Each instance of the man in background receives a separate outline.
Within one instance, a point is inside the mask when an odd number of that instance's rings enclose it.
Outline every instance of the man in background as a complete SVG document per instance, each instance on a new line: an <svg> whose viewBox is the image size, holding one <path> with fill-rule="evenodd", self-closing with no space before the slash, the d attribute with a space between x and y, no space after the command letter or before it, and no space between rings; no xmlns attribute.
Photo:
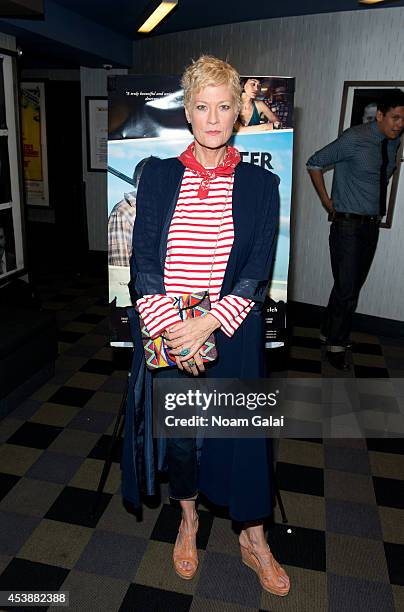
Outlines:
<svg viewBox="0 0 404 612"><path fill-rule="evenodd" d="M136 166L133 175L132 183L134 187L134 191L125 193L123 199L115 205L111 212L108 222L108 261L109 265L118 266L125 266L129 267L129 262L132 250L132 238L133 230L136 214L136 196L137 190L143 169L150 157L141 160Z"/></svg>
<svg viewBox="0 0 404 612"><path fill-rule="evenodd" d="M15 269L16 269L16 259L14 254L6 251L6 239L4 226L0 225L0 275L4 274Z"/></svg>
<svg viewBox="0 0 404 612"><path fill-rule="evenodd" d="M350 342L351 321L358 302L360 290L366 278L375 254L378 238L380 221L386 213L386 199L388 182L396 168L397 152L404 127L404 93L398 89L388 91L377 105L376 120L349 128L337 139L312 155L306 164L316 191L332 222L330 230L329 245L334 282L322 326L320 338L327 343L327 357L332 365L341 370L349 369L346 359L346 350ZM328 194L323 177L324 169L335 167L331 199Z"/></svg>

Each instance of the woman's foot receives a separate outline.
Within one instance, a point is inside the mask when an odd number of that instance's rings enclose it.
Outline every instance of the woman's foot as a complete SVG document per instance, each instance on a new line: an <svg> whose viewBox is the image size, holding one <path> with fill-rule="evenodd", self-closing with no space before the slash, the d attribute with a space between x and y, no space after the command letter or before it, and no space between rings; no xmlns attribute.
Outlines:
<svg viewBox="0 0 404 612"><path fill-rule="evenodd" d="M198 567L198 557L196 545L196 536L198 528L198 515L195 511L190 517L183 514L176 541L173 553L173 557L174 569L179 576L184 579L192 579L196 572Z"/></svg>
<svg viewBox="0 0 404 612"><path fill-rule="evenodd" d="M284 596L288 594L290 587L290 583L289 578L285 571L274 558L269 547L264 538L258 537L254 542L254 537L250 538L244 529L240 535L239 540L242 559L243 563L255 571L259 578L262 588L267 591L275 595Z"/></svg>

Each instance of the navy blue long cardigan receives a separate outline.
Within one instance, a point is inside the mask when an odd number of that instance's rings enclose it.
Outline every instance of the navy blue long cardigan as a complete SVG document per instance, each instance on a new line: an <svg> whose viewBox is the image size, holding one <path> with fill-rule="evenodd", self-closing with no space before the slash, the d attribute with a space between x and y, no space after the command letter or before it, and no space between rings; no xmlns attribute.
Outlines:
<svg viewBox="0 0 404 612"><path fill-rule="evenodd" d="M234 240L223 281L220 298L230 293L254 300L255 305L231 339L219 330L215 331L219 358L208 370L208 377L254 379L265 375L262 307L266 294L273 261L279 217L278 177L270 172L252 164L240 162L235 169L232 204ZM263 439L207 439L203 443L200 461L199 489L214 503L228 506L230 516L236 521L249 521L261 519L271 513L271 476L272 470L270 441ZM148 294L164 294L164 264L167 246L167 237L185 167L177 158L162 160L152 158L144 168L137 195L137 212L134 230L130 288L132 300ZM136 507L141 505L140 492L153 495L156 471L164 467L165 440L160 439L154 444L152 434L152 387L153 375L145 366L138 317L133 307L128 312L134 340L134 351L125 417L125 431L122 461L122 496Z"/></svg>

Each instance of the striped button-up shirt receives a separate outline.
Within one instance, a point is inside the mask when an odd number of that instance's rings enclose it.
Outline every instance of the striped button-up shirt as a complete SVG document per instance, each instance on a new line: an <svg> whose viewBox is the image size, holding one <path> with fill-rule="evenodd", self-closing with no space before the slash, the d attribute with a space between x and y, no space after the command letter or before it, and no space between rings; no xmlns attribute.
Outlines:
<svg viewBox="0 0 404 612"><path fill-rule="evenodd" d="M137 300L139 311L152 338L157 337L166 328L180 321L179 313L173 307L173 301L176 296L209 290L211 305L211 314L220 322L222 331L229 337L233 335L255 304L249 299L229 294L220 299L220 294L228 260L234 239L234 231L232 209L233 176L217 177L211 181L209 194L201 200L197 194L202 179L186 168L183 178L175 210L172 218L167 241L167 249L164 272L165 295L147 295Z"/></svg>
<svg viewBox="0 0 404 612"><path fill-rule="evenodd" d="M340 137L312 155L307 162L307 169L324 169L335 166L334 177L331 197L336 211L367 215L378 215L380 210L380 172L382 164L382 142L385 136L379 129L376 121L352 127L343 132ZM397 152L400 142L400 138L388 141L388 158L387 175L389 179L395 170Z"/></svg>

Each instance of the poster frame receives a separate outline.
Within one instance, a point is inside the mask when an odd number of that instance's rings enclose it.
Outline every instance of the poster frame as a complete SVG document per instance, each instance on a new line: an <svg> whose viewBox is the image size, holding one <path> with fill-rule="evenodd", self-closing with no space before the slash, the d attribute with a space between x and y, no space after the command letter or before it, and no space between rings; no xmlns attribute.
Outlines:
<svg viewBox="0 0 404 612"><path fill-rule="evenodd" d="M400 89L404 91L404 81L344 81L338 134L340 135L344 130L356 124L351 124L351 117L354 104L354 97L355 89L379 89L383 91L391 89ZM400 177L401 164L404 162L404 140L403 138L397 154L398 161L396 170L392 178L389 192L385 219L381 222L379 227L385 229L392 229L394 212Z"/></svg>
<svg viewBox="0 0 404 612"><path fill-rule="evenodd" d="M86 125L86 138L87 160L87 172L107 172L107 160L105 163L105 167L101 167L94 165L93 160L96 156L96 134L94 131L94 127L93 114L94 110L92 107L93 102L105 101L108 109L108 96L86 96L85 99ZM108 119L107 121L106 127L108 130Z"/></svg>
<svg viewBox="0 0 404 612"><path fill-rule="evenodd" d="M10 91L13 101L11 108L12 118L15 124L15 131L13 135L15 154L15 166L13 163L13 173L15 177L12 193L13 198L10 204L1 204L2 209L11 208L13 217L14 240L16 240L16 233L19 224L19 234L18 239L21 246L21 252L22 266L11 272L0 276L0 288L4 285L17 278L27 274L25 230L25 217L23 213L23 196L24 192L23 173L22 138L20 112L19 84L18 77L17 61L18 55L16 51L0 47L0 54L4 56L9 56L11 61L12 82ZM14 219L18 220L18 224L14 224ZM9 130L10 126L8 126L8 135L10 135Z"/></svg>

